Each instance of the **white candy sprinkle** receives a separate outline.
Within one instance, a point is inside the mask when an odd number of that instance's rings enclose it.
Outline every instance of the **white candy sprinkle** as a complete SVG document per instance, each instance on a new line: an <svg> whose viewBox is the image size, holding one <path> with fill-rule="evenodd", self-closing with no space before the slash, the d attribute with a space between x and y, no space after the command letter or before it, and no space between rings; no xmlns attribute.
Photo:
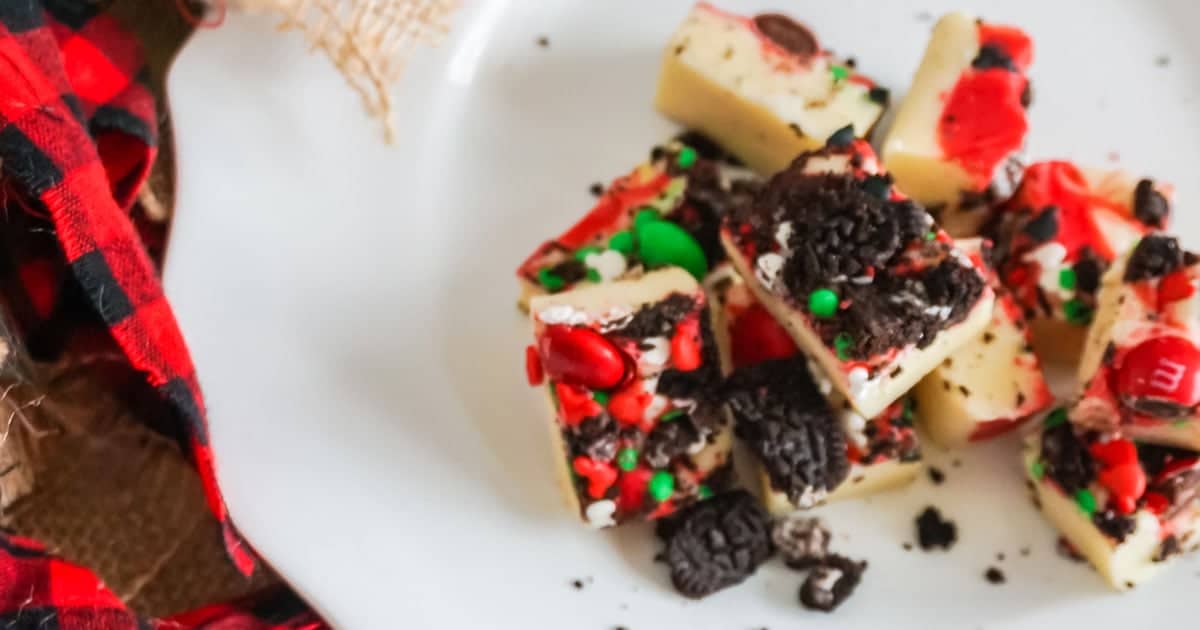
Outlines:
<svg viewBox="0 0 1200 630"><path fill-rule="evenodd" d="M843 430L848 438L852 440L856 446L863 447L867 444L868 440L865 434L865 429L867 425L867 420L860 414L852 410L846 410L842 415L842 420Z"/></svg>
<svg viewBox="0 0 1200 630"><path fill-rule="evenodd" d="M784 252L789 250L788 242L793 232L793 224L789 221L785 221L780 223L775 232L775 241Z"/></svg>
<svg viewBox="0 0 1200 630"><path fill-rule="evenodd" d="M926 307L923 311L924 314L936 317L943 320L948 319L952 309L947 305L940 306L932 306Z"/></svg>
<svg viewBox="0 0 1200 630"><path fill-rule="evenodd" d="M773 290L785 262L783 256L777 253L771 252L759 256L756 262L756 268L755 273L758 280L767 288Z"/></svg>
<svg viewBox="0 0 1200 630"><path fill-rule="evenodd" d="M876 385L869 377L868 371L862 367L854 367L847 375L848 385L851 397L857 400L863 398L866 393Z"/></svg>
<svg viewBox="0 0 1200 630"><path fill-rule="evenodd" d="M627 269L627 261L624 255L615 250L610 249L602 252L588 254L584 259L585 265L598 273L604 282L612 281L622 276Z"/></svg>
<svg viewBox="0 0 1200 630"><path fill-rule="evenodd" d="M569 305L562 304L548 307L538 313L538 319L546 324L565 324L576 325L585 323L588 319L587 314L574 308Z"/></svg>
<svg viewBox="0 0 1200 630"><path fill-rule="evenodd" d="M585 515L589 525L596 529L612 526L616 524L613 517L616 510L616 505L614 501L606 499L590 503L585 509Z"/></svg>
<svg viewBox="0 0 1200 630"><path fill-rule="evenodd" d="M648 349L641 350L638 362L640 368L643 374L647 373L656 372L670 360L670 340L665 337L658 336L647 338L640 342L643 347L649 346Z"/></svg>

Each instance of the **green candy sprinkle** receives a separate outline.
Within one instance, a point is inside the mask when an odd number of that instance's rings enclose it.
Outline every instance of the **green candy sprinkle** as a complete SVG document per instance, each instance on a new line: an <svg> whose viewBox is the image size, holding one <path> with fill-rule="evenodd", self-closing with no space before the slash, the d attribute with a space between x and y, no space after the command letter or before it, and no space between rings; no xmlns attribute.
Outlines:
<svg viewBox="0 0 1200 630"><path fill-rule="evenodd" d="M657 471L652 476L648 483L648 493L658 502L662 502L667 500L673 495L675 487L675 480L672 474L666 471Z"/></svg>
<svg viewBox="0 0 1200 630"><path fill-rule="evenodd" d="M1098 506L1096 497L1088 488L1082 488L1075 493L1074 498L1076 503L1083 512L1090 516L1096 512Z"/></svg>
<svg viewBox="0 0 1200 630"><path fill-rule="evenodd" d="M636 230L651 222L656 222L662 220L659 212L656 208L650 207L643 207L635 213L633 223L635 231Z"/></svg>
<svg viewBox="0 0 1200 630"><path fill-rule="evenodd" d="M914 402L912 398L905 398L902 414L902 419L909 425L911 425L914 419Z"/></svg>
<svg viewBox="0 0 1200 630"><path fill-rule="evenodd" d="M634 250L635 246L633 233L627 229L616 233L611 237L608 244L609 248L619 252L625 255L631 254Z"/></svg>
<svg viewBox="0 0 1200 630"><path fill-rule="evenodd" d="M631 471L637 466L638 458L638 451L633 448L624 448L618 453L617 460L617 467L624 471Z"/></svg>
<svg viewBox="0 0 1200 630"><path fill-rule="evenodd" d="M703 279L708 270L708 262L704 251L696 240L686 231L674 223L666 220L657 220L644 223L635 227L638 256L647 267L651 269L672 265L683 268L698 280Z"/></svg>
<svg viewBox="0 0 1200 630"><path fill-rule="evenodd" d="M1076 285L1076 274L1073 268L1067 267L1060 270L1058 280L1059 285L1062 289L1069 290L1073 290Z"/></svg>
<svg viewBox="0 0 1200 630"><path fill-rule="evenodd" d="M1092 310L1081 301L1077 299L1071 299L1063 304L1064 313L1066 320L1070 323L1078 325L1086 325L1091 322L1093 314Z"/></svg>
<svg viewBox="0 0 1200 630"><path fill-rule="evenodd" d="M538 271L537 276L539 283L550 292L554 292L562 289L565 285L565 281L549 267L545 267Z"/></svg>
<svg viewBox="0 0 1200 630"><path fill-rule="evenodd" d="M1048 429L1057 427L1067 422L1067 413L1065 409L1060 407L1056 409L1046 416L1044 423L1044 428Z"/></svg>
<svg viewBox="0 0 1200 630"><path fill-rule="evenodd" d="M683 410L679 409L674 409L667 412L660 417L660 422L668 422L672 421L676 419L684 414Z"/></svg>
<svg viewBox="0 0 1200 630"><path fill-rule="evenodd" d="M839 360L847 360L849 357L849 350L853 343L853 337L849 334L845 332L841 332L834 338L834 345L836 354Z"/></svg>
<svg viewBox="0 0 1200 630"><path fill-rule="evenodd" d="M693 166L697 160L698 156L696 150L688 146L683 146L677 155L676 160L676 165L681 168L687 169Z"/></svg>
<svg viewBox="0 0 1200 630"><path fill-rule="evenodd" d="M584 246L577 250L576 251L573 256L575 260L584 261L588 255L603 252L602 248L595 246Z"/></svg>
<svg viewBox="0 0 1200 630"><path fill-rule="evenodd" d="M603 406L607 405L610 399L610 394L604 391L595 391L591 394L594 401Z"/></svg>
<svg viewBox="0 0 1200 630"><path fill-rule="evenodd" d="M828 318L834 316L837 311L839 300L837 293L830 289L826 288L819 288L810 293L808 301L809 310L815 317L822 318Z"/></svg>
<svg viewBox="0 0 1200 630"><path fill-rule="evenodd" d="M602 278L599 272L595 269L589 267L586 271L586 279L594 283L598 283L602 282Z"/></svg>
<svg viewBox="0 0 1200 630"><path fill-rule="evenodd" d="M838 65L831 66L832 77L835 82L847 79L850 75L848 68Z"/></svg>
<svg viewBox="0 0 1200 630"><path fill-rule="evenodd" d="M697 494L699 499L703 500L713 497L713 491L707 485L701 484L698 488Z"/></svg>
<svg viewBox="0 0 1200 630"><path fill-rule="evenodd" d="M931 231L926 233L924 237L926 241L932 241L936 239L937 235L936 231Z"/></svg>
<svg viewBox="0 0 1200 630"><path fill-rule="evenodd" d="M1030 468L1030 473L1032 478L1036 480L1041 480L1045 473L1044 466L1043 462L1039 461L1034 461Z"/></svg>

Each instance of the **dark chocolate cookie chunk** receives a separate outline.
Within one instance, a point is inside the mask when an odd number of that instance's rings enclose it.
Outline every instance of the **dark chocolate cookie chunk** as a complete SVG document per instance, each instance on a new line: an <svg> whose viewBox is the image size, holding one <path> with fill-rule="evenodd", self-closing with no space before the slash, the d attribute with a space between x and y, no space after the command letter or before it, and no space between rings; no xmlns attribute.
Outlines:
<svg viewBox="0 0 1200 630"><path fill-rule="evenodd" d="M1128 261L1124 277L1124 282L1135 282L1165 276L1184 265L1184 252L1177 239L1173 237L1162 235L1149 235L1142 238L1131 254Z"/></svg>
<svg viewBox="0 0 1200 630"><path fill-rule="evenodd" d="M755 497L743 490L734 490L694 504L659 522L655 532L666 545L660 557L670 568L672 583L681 594L691 598L700 598L743 581L771 556L770 523L768 516Z"/></svg>
<svg viewBox="0 0 1200 630"><path fill-rule="evenodd" d="M666 421L660 421L647 437L644 448L644 456L647 463L654 468L666 468L673 459L688 452L688 450L703 439L699 431L693 422L691 416L685 414Z"/></svg>
<svg viewBox="0 0 1200 630"><path fill-rule="evenodd" d="M844 481L850 471L843 429L813 382L804 357L797 357L769 361L739 369L727 381L723 390L735 422L734 431L764 465L773 489L785 493L796 506L809 507Z"/></svg>
<svg viewBox="0 0 1200 630"><path fill-rule="evenodd" d="M938 547L949 549L957 541L957 529L954 522L943 518L937 508L929 506L916 519L918 538L918 543L923 550L929 550Z"/></svg>
<svg viewBox="0 0 1200 630"><path fill-rule="evenodd" d="M1095 463L1085 444L1075 433L1072 424L1065 422L1043 430L1040 458L1044 466L1045 474L1059 484L1066 493L1073 494L1080 489L1085 488L1095 479Z"/></svg>
<svg viewBox="0 0 1200 630"><path fill-rule="evenodd" d="M1136 522L1132 515L1122 515L1111 509L1097 510L1092 518L1093 522L1099 530L1112 539L1119 543L1124 541L1126 536L1132 533L1136 526Z"/></svg>
<svg viewBox="0 0 1200 630"><path fill-rule="evenodd" d="M813 568L799 590L799 600L805 608L827 612L833 611L852 595L855 589L860 583L867 566L866 561L855 561L837 554L829 554L823 561Z"/></svg>
<svg viewBox="0 0 1200 630"><path fill-rule="evenodd" d="M799 570L811 568L826 557L831 536L829 530L823 527L819 519L806 517L798 514L793 514L776 521L772 529L772 541L788 566Z"/></svg>
<svg viewBox="0 0 1200 630"><path fill-rule="evenodd" d="M610 334L637 339L643 339L659 336L670 337L679 322L696 309L696 298L690 295L675 293L660 301L642 306L630 318L625 324L610 331Z"/></svg>
<svg viewBox="0 0 1200 630"><path fill-rule="evenodd" d="M1146 226L1163 229L1170 211L1170 205L1166 197L1155 189L1153 181L1149 179L1141 179L1135 187L1133 209L1135 217Z"/></svg>
<svg viewBox="0 0 1200 630"><path fill-rule="evenodd" d="M997 68L1003 69L1013 72L1017 71L1016 65L1010 56L1001 47L994 45L983 45L971 65L976 69L983 70Z"/></svg>

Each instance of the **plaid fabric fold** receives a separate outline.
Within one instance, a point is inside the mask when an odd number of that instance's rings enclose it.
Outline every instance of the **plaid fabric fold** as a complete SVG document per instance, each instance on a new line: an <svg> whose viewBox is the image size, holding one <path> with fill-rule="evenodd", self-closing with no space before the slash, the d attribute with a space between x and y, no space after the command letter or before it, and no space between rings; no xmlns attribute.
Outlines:
<svg viewBox="0 0 1200 630"><path fill-rule="evenodd" d="M169 404L178 422L166 430L179 439L201 477L209 509L222 524L226 549L233 563L247 575L255 568L255 557L233 528L216 482L203 402L193 365L148 253L129 212L155 158L158 137L154 99L148 89L140 45L101 9L105 3L86 0L0 0L0 198L7 211L0 234L0 274L8 305L32 353L47 358L62 350L70 333L88 320L101 324L131 363ZM89 571L47 555L35 542L0 534L0 622L20 620L11 627L46 627L30 620L56 620L59 628L151 628L133 617ZM319 622L301 606L288 619L271 620L252 606L225 605L158 623L154 627L252 628L315 628Z"/></svg>

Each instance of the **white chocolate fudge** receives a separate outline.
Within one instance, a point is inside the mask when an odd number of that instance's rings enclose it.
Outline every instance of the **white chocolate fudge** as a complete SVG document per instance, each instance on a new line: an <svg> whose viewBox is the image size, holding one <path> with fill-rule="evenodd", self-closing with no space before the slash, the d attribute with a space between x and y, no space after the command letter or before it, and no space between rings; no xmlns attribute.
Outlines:
<svg viewBox="0 0 1200 630"><path fill-rule="evenodd" d="M526 310L530 297L623 278L636 277L647 270L668 266L681 266L700 280L724 255L717 238L718 217L742 195L743 186L752 185L754 176L743 168L732 166L719 148L698 134L689 133L651 151L650 159L612 182L602 194L593 208L564 233L540 245L516 270L520 287L519 306Z"/></svg>
<svg viewBox="0 0 1200 630"><path fill-rule="evenodd" d="M811 357L839 391L864 418L876 417L958 348L978 336L990 320L995 296L978 267L934 223L922 208L903 196L880 169L870 146L845 132L836 134L824 150L801 155L788 169L772 177L751 202L737 207L724 220L720 235L731 261L765 307L782 324L802 350Z"/></svg>
<svg viewBox="0 0 1200 630"><path fill-rule="evenodd" d="M1032 43L1027 35L1015 27L992 24L958 12L945 15L937 22L923 58L882 148L883 158L901 190L928 207L945 230L955 237L974 236L990 215L990 203L998 195L1011 191L1010 173L1023 146L1027 128L1026 111L1030 93L1026 71L1032 60Z"/></svg>
<svg viewBox="0 0 1200 630"><path fill-rule="evenodd" d="M986 269L988 282L996 292L996 302L990 323L976 339L952 353L914 388L912 395L916 402L918 421L935 443L947 448L956 447L997 436L1014 428L1052 404L1053 397L1046 383L1038 357L1032 351L1029 331L1021 311L1010 294L1001 287L995 274L984 262L987 242L974 238L960 240L955 243L982 268Z"/></svg>
<svg viewBox="0 0 1200 630"><path fill-rule="evenodd" d="M1089 332L1078 373L1083 393L1070 418L1084 427L1102 431L1118 431L1136 440L1200 450L1200 316L1200 297L1196 294L1200 278L1200 265L1196 256L1183 250L1175 238L1156 234L1144 237L1130 254L1113 265L1105 275L1099 293L1099 309Z"/></svg>
<svg viewBox="0 0 1200 630"><path fill-rule="evenodd" d="M1002 282L1010 289L1031 323L1036 353L1045 361L1075 363L1080 354L1087 328L1097 310L1096 297L1100 277L1111 263L1149 231L1166 227L1170 212L1171 186L1145 178L1138 180L1122 172L1085 170L1060 160L1030 164L1015 195L1005 203L988 234L995 243L995 262Z"/></svg>
<svg viewBox="0 0 1200 630"><path fill-rule="evenodd" d="M821 147L828 136L849 125L860 138L868 135L887 107L888 92L824 49L809 29L785 16L773 13L747 17L731 14L702 1L696 5L669 41L664 53L655 104L665 116L714 138L759 173L770 174L785 168L798 153Z"/></svg>
<svg viewBox="0 0 1200 630"><path fill-rule="evenodd" d="M730 349L730 363L738 370L726 390L731 396L730 411L738 431L760 465L764 499L771 512L785 513L834 500L864 496L910 482L921 468L919 441L912 424L912 410L905 402L894 403L880 416L867 420L836 395L831 384L812 363L802 358L790 336L756 300L746 285L726 262L706 283L718 320L717 337L726 336L720 345ZM808 473L811 459L780 457L778 451L793 436L822 427L831 427L842 434L828 453L828 476Z"/></svg>
<svg viewBox="0 0 1200 630"><path fill-rule="evenodd" d="M722 488L731 479L729 452L731 445L727 416L713 395L722 378L706 297L693 277L681 268L666 268L629 280L619 280L557 294L533 297L530 307L535 343L526 349L526 367L530 385L542 387L550 408L551 428L564 494L579 517L594 527L604 527L638 519L663 517Z"/></svg>
<svg viewBox="0 0 1200 630"><path fill-rule="evenodd" d="M1025 469L1033 485L1037 505L1070 545L1083 556L1114 589L1127 590L1145 582L1164 567L1175 556L1200 546L1200 461L1193 452L1161 447L1140 447L1125 438L1090 433L1080 434L1066 421L1063 409L1047 417L1047 427L1029 437L1024 454Z"/></svg>

